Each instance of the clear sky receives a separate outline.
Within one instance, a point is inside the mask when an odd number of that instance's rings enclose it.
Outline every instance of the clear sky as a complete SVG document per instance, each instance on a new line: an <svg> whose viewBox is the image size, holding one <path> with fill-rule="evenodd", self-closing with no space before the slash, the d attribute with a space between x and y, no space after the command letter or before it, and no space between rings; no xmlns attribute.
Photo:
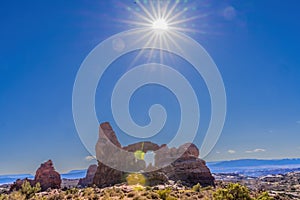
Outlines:
<svg viewBox="0 0 300 200"><path fill-rule="evenodd" d="M91 162L86 159L90 154L82 144L76 131L72 114L72 91L77 72L82 62L92 49L102 41L115 34L133 28L120 20L134 20L131 10L139 9L132 0L86 1L33 1L6 1L1 3L0 10L0 165L0 174L21 173L33 173L40 163L49 159L53 160L56 168L62 173L69 170L86 168ZM227 117L222 134L213 150L205 159L209 161L245 158L293 158L300 157L300 24L299 0L272 0L250 1L228 0L224 1L214 0L181 0L178 9L190 8L186 15L203 16L187 22L181 26L198 31L185 33L198 41L209 53L217 65L224 81L227 97ZM147 113L149 106L155 103L161 103L170 114L164 129L153 141L159 143L166 143L168 138L177 130L180 117L178 103L171 92L157 85L149 85L134 93L131 104L132 117L139 124L144 125L148 123ZM117 69L122 65L130 65L130 61L137 55L135 51L116 60L105 74L99 84L96 96L96 111L100 113L99 121L110 121L123 145L137 140L128 140L113 120L110 108L110 90L124 71ZM194 142L200 145L209 120L209 96L202 79L196 76L191 65L175 55L171 62L166 59L165 64L172 65L188 78L195 90L199 99L204 125Z"/></svg>

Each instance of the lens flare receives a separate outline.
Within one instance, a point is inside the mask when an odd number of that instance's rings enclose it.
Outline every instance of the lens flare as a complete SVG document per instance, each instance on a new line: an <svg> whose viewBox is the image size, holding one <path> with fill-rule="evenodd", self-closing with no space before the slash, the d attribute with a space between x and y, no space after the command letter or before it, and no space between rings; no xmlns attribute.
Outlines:
<svg viewBox="0 0 300 200"><path fill-rule="evenodd" d="M145 153L143 151L139 150L138 150L134 152L134 155L136 159L140 160L144 160Z"/></svg>
<svg viewBox="0 0 300 200"><path fill-rule="evenodd" d="M128 174L128 176L126 178L127 184L130 185L143 185L141 186L145 185L146 181L146 179L142 174L138 173L130 173L132 174Z"/></svg>

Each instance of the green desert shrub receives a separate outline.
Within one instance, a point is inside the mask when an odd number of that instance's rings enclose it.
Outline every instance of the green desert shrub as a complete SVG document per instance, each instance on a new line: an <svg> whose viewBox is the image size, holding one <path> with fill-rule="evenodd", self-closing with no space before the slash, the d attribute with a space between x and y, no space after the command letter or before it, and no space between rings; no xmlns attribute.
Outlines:
<svg viewBox="0 0 300 200"><path fill-rule="evenodd" d="M35 195L35 193L40 192L41 190L40 183L38 183L34 186L30 186L32 185L27 181L24 181L22 185L20 190L21 194L25 195L27 200L28 199L29 199Z"/></svg>
<svg viewBox="0 0 300 200"><path fill-rule="evenodd" d="M252 200L252 197L251 199L250 194L248 188L237 183L229 183L225 188L221 188L217 189L217 191L213 193L214 200Z"/></svg>
<svg viewBox="0 0 300 200"><path fill-rule="evenodd" d="M11 200L23 200L28 199L25 197L27 196L23 194L19 191L15 191L11 193L10 192L8 199Z"/></svg>
<svg viewBox="0 0 300 200"><path fill-rule="evenodd" d="M173 196L169 196L165 199L168 200L176 200L179 199Z"/></svg>
<svg viewBox="0 0 300 200"><path fill-rule="evenodd" d="M0 194L0 200L8 200L8 195L4 194Z"/></svg>
<svg viewBox="0 0 300 200"><path fill-rule="evenodd" d="M51 194L47 197L47 200L61 200L65 199L65 195L64 194L60 192L61 193L57 193Z"/></svg>
<svg viewBox="0 0 300 200"><path fill-rule="evenodd" d="M157 193L153 192L150 192L147 196L148 199L159 199L160 197Z"/></svg>
<svg viewBox="0 0 300 200"><path fill-rule="evenodd" d="M82 191L82 199L89 200L96 200L100 198L98 194L95 192L94 188L90 187L86 188ZM114 194L115 193L116 193L114 189L112 190ZM120 196L119 194L118 196Z"/></svg>
<svg viewBox="0 0 300 200"><path fill-rule="evenodd" d="M144 187L140 185L138 185L134 187L133 190L136 191L144 191Z"/></svg>
<svg viewBox="0 0 300 200"><path fill-rule="evenodd" d="M83 191L83 195L84 197L93 196L94 195L94 191L93 188L87 187L89 188L85 188Z"/></svg>
<svg viewBox="0 0 300 200"><path fill-rule="evenodd" d="M166 200L167 200L167 198L171 192L171 189L169 188L165 188L167 189L159 190L158 189L157 193L160 197L161 199Z"/></svg>
<svg viewBox="0 0 300 200"><path fill-rule="evenodd" d="M192 187L192 190L196 192L200 192L201 190L201 185L199 183L195 185Z"/></svg>
<svg viewBox="0 0 300 200"><path fill-rule="evenodd" d="M257 200L274 200L274 198L269 196L268 192L264 192L262 193L258 196Z"/></svg>
<svg viewBox="0 0 300 200"><path fill-rule="evenodd" d="M148 186L146 186L145 189L147 191L151 191L152 189L152 187Z"/></svg>
<svg viewBox="0 0 300 200"><path fill-rule="evenodd" d="M213 189L213 187L211 186L205 186L207 187L203 187L202 190L204 190L209 191Z"/></svg>
<svg viewBox="0 0 300 200"><path fill-rule="evenodd" d="M72 189L67 189L66 191L66 195L70 195L69 194L71 195L78 194L79 191L78 188L70 188Z"/></svg>
<svg viewBox="0 0 300 200"><path fill-rule="evenodd" d="M31 198L29 199L32 200L48 200L50 199L46 197L48 196L36 195Z"/></svg>

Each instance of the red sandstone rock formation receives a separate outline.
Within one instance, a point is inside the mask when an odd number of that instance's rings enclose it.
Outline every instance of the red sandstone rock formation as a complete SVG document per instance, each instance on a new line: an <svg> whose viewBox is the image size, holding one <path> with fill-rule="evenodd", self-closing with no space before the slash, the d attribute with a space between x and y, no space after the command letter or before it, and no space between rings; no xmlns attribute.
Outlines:
<svg viewBox="0 0 300 200"><path fill-rule="evenodd" d="M148 151L156 151L155 160L155 166L150 166L158 171L144 173L146 177L151 177L151 184L158 182L160 183L165 181L165 174L170 179L176 181L180 180L185 184L191 186L199 183L203 186L214 185L214 179L204 160L198 159L199 151L196 145L189 143L182 145L178 148L173 147L169 149L165 144L160 146L151 142L141 142L129 145L123 148L118 140L116 135L109 123L107 122L100 125L99 132L99 138L96 147L96 153L98 160L98 167L93 180L93 183L100 187L103 187L123 182L125 173L111 167L117 162L125 166L128 165L132 170L132 166L136 166L136 171L144 170L148 169L143 160L137 160L134 156L132 157L129 153L123 156L121 150L125 150L129 152L141 151L145 153ZM100 162L102 158L106 159L105 162L108 163L108 166ZM106 145L110 142L115 145Z"/></svg>
<svg viewBox="0 0 300 200"><path fill-rule="evenodd" d="M36 172L34 182L37 183L39 182L42 190L45 190L49 188L56 189L60 188L61 184L61 178L59 173L55 171L53 164L51 160L48 160L48 161L42 164L41 165Z"/></svg>
<svg viewBox="0 0 300 200"><path fill-rule="evenodd" d="M111 186L115 184L121 183L124 175L124 173L115 169L109 167L100 162L98 162L98 167L93 180L93 184L97 185L99 187L104 187Z"/></svg>
<svg viewBox="0 0 300 200"><path fill-rule="evenodd" d="M155 151L159 149L160 147L160 146L154 143L147 141L145 142L140 142L123 147L123 149L129 152L134 152L140 150L146 153L148 151Z"/></svg>
<svg viewBox="0 0 300 200"><path fill-rule="evenodd" d="M55 189L59 189L61 186L61 178L59 173L55 171L53 164L51 160L49 160L46 162L41 164L41 165L36 172L35 178L34 180L28 179L27 178L22 180L18 179L14 184L12 184L10 189L11 191L15 190L19 190L24 182L27 181L29 182L31 186L35 186L38 183L40 183L41 189L43 191L47 190L49 188Z"/></svg>
<svg viewBox="0 0 300 200"><path fill-rule="evenodd" d="M189 143L182 145L178 148L176 153L179 158L167 166L162 168L163 169L159 170L165 173L169 179L176 181L181 181L184 185L192 186L199 183L203 186L214 186L214 178L211 173L204 160L198 158L199 154L198 148L193 144ZM172 158L168 158L174 156L174 152L170 151L169 154L165 153L163 158L159 158L161 159L169 160ZM158 153L158 157L160 156Z"/></svg>
<svg viewBox="0 0 300 200"><path fill-rule="evenodd" d="M98 167L95 163L94 165L90 165L87 171L86 177L85 178L81 178L78 183L79 186L83 187L92 186L93 184L93 180Z"/></svg>
<svg viewBox="0 0 300 200"><path fill-rule="evenodd" d="M99 137L102 139L106 139L102 136L106 136L108 140L112 142L115 146L120 147L121 147L121 145L116 136L116 135L111 126L108 122L104 122L106 123L102 123L99 128ZM103 131L103 135L102 133L101 131Z"/></svg>
<svg viewBox="0 0 300 200"><path fill-rule="evenodd" d="M96 154L98 162L98 166L95 175L93 179L93 184L98 185L96 186L103 187L110 186L115 184L120 183L121 180L123 176L123 172L117 170L113 168L109 167L110 166L118 165L119 163L117 162L122 162L122 160L120 160L120 156L118 156L120 153L121 145L118 140L115 133L112 128L108 122L104 123L102 123L99 128L99 137L96 146ZM106 165L98 161L100 160L105 161ZM111 142L113 145L108 144Z"/></svg>

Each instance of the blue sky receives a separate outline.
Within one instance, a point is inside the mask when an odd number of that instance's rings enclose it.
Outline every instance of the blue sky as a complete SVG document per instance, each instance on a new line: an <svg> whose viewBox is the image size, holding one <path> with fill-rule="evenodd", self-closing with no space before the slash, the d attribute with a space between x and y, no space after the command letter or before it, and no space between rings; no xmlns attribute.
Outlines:
<svg viewBox="0 0 300 200"><path fill-rule="evenodd" d="M82 144L76 131L72 115L72 91L77 72L82 62L91 50L102 41L114 34L130 29L130 25L121 23L120 19L133 19L127 7L135 8L133 1L30 1L4 1L0 8L0 20L1 24L0 41L0 174L34 172L41 162L52 158L57 169L62 172L74 169L84 168L90 164L85 158L90 154ZM291 158L300 157L300 38L300 14L298 10L300 3L296 0L289 0L285 2L279 0L245 1L213 1L181 1L180 7L194 7L189 15L198 15L205 14L205 17L188 22L184 25L202 32L186 33L199 42L209 53L217 65L224 81L227 97L227 117L221 137L213 150L205 159L209 161L245 158ZM132 100L132 115L138 124L147 124L148 118L144 116L150 104L161 103L171 113L164 129L154 141L159 143L164 142L178 127L179 116L177 99L167 90L156 85L146 87L136 93ZM98 90L105 92L96 94L96 110L104 114L98 117L100 121L110 121L124 145L137 140L128 140L114 122L109 107L109 92L120 75L118 66L128 62L135 56L134 52L115 61L99 83ZM203 113L203 123L208 124L209 98L202 79L196 76L191 66L183 60L175 56L172 61L166 61L167 64L174 64L174 68L185 67L181 71L190 81L197 93ZM206 124L194 141L200 146Z"/></svg>

